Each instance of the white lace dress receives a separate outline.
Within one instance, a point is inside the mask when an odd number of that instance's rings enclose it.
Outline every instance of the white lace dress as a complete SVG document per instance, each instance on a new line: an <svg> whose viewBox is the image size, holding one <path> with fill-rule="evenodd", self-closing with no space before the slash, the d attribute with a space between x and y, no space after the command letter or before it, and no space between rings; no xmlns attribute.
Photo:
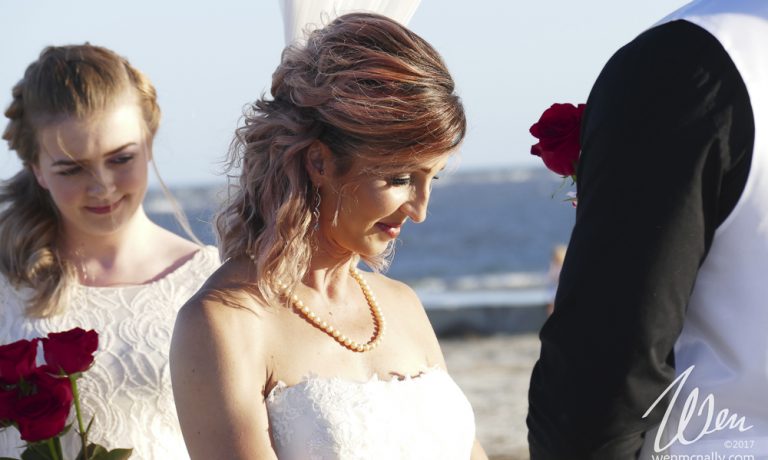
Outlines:
<svg viewBox="0 0 768 460"><path fill-rule="evenodd" d="M470 404L460 389L445 371L434 368L414 378L382 380L375 376L369 382L357 382L333 378L308 377L296 385L288 386L281 382L269 394L266 402L274 446L279 460L417 460L469 460L475 436L474 416Z"/></svg>
<svg viewBox="0 0 768 460"><path fill-rule="evenodd" d="M123 447L135 449L131 460L172 460L189 458L182 438L173 400L168 360L171 337L177 311L220 264L217 249L208 245L196 253L190 260L162 279L145 285L121 287L92 287L78 286L74 289L73 300L64 314L45 319L28 319L23 316L25 289L20 292L12 288L4 277L0 276L0 343L4 344L24 338L29 339L77 327L96 330L99 334L99 346L94 365L79 382L84 414L95 414L90 439L109 448ZM19 457L23 443L14 427L0 433L0 456ZM80 445L73 432L65 437L65 457L73 460Z"/></svg>

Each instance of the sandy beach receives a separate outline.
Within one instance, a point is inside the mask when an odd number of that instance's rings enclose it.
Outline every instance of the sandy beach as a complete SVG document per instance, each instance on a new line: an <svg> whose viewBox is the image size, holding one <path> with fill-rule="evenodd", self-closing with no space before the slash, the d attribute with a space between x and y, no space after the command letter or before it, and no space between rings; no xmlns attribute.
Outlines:
<svg viewBox="0 0 768 460"><path fill-rule="evenodd" d="M507 336L445 338L440 340L449 372L466 394L474 409L477 429L477 436L491 460L529 460L525 419L527 408L527 393L531 371L539 353L539 341L536 333Z"/></svg>

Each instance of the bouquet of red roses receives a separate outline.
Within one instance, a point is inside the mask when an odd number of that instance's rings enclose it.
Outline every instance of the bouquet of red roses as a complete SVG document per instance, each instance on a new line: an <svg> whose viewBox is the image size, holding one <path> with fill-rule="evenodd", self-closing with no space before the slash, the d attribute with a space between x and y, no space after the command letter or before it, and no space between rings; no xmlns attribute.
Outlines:
<svg viewBox="0 0 768 460"><path fill-rule="evenodd" d="M18 430L22 440L27 441L27 447L21 456L23 460L64 460L60 438L72 428L66 423L74 403L79 436L83 445L76 460L122 460L130 457L133 449L116 449L109 451L102 446L88 442L88 435L93 419L85 427L81 413L77 381L94 362L93 354L98 347L98 335L94 330L85 331L79 327L65 332L48 334L46 338L27 340L23 339L7 345L0 346L0 425L4 429L14 425ZM37 366L38 343L42 343L45 364ZM0 460L13 460L5 457Z"/></svg>

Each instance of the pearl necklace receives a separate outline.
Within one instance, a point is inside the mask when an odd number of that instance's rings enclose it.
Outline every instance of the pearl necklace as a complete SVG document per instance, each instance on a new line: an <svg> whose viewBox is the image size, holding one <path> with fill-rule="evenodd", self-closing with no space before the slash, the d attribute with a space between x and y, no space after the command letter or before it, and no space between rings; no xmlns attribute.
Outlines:
<svg viewBox="0 0 768 460"><path fill-rule="evenodd" d="M359 272L356 267L351 267L349 272L352 277L359 285L368 303L374 322L374 335L367 343L363 344L356 342L340 332L339 330L326 321L321 319L294 294L289 295L287 291L288 287L281 283L280 288L284 291L285 295L290 297L292 303L301 316L328 335L341 345L352 351L360 353L370 351L377 347L380 343L384 332L385 322L383 315L370 288Z"/></svg>

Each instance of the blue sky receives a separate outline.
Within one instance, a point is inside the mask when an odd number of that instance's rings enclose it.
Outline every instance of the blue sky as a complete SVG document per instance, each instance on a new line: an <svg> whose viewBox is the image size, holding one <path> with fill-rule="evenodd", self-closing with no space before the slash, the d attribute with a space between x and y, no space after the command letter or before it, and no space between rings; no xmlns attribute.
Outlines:
<svg viewBox="0 0 768 460"><path fill-rule="evenodd" d="M155 144L155 157L164 180L171 185L224 183L219 167L244 106L267 90L283 46L282 20L277 0L161 1L137 0L122 3L99 0L0 0L0 104L5 108L10 101L10 89L45 45L89 42L112 48L148 74L157 88L164 117ZM440 50L453 74L468 113L469 131L458 164L460 170L534 165L539 162L528 153L532 139L527 129L552 102L584 102L600 69L615 50L668 13L687 2L683 0L618 1L614 0L481 0L472 2L453 0L423 0L409 26ZM4 143L0 147L0 179L8 179L20 166Z"/></svg>

